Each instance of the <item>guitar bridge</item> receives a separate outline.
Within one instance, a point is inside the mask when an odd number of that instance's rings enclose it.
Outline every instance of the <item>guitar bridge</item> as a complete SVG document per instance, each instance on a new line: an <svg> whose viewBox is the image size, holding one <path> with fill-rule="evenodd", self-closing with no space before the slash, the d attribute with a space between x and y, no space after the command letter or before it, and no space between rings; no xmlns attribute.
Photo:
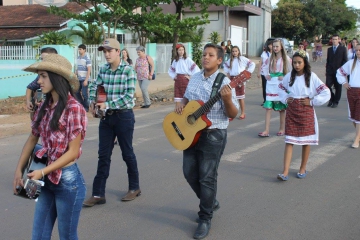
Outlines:
<svg viewBox="0 0 360 240"><path fill-rule="evenodd" d="M185 139L183 135L178 127L175 122L172 122L171 124L174 129L178 135L181 140L184 140Z"/></svg>

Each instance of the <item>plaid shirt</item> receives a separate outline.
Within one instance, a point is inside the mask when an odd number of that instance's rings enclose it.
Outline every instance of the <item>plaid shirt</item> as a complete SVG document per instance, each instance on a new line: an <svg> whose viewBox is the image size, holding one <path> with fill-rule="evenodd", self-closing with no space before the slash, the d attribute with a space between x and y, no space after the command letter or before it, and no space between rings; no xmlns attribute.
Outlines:
<svg viewBox="0 0 360 240"><path fill-rule="evenodd" d="M86 112L82 105L73 97L69 94L67 104L59 120L59 130L53 132L50 128L50 121L54 113L55 109L48 106L45 107L45 114L37 129L34 127L35 121L32 122L32 134L37 137L40 137L43 144L42 149L36 152L36 156L40 158L46 153L48 157L47 165L51 164L63 155L67 151L69 143L73 140L81 133L81 145L85 136L87 121L87 117ZM60 180L62 172L62 169L58 169L48 174L49 179L53 184L58 184ZM34 116L36 120L41 107L39 107ZM81 146L80 144L79 154L77 158L79 158L82 152Z"/></svg>
<svg viewBox="0 0 360 240"><path fill-rule="evenodd" d="M40 88L40 86L37 82L39 78L39 76L37 76L36 79L31 82L27 87L29 89L33 91L35 91Z"/></svg>
<svg viewBox="0 0 360 240"><path fill-rule="evenodd" d="M204 75L203 69L202 71L196 73L192 75L187 87L184 97L188 99L189 101L194 100L202 100L204 103L208 101L210 97L212 91L212 87L217 75L220 71L217 71L207 78ZM222 99L214 104L209 113L207 113L207 117L212 123L209 129L219 128L217 129L226 129L229 123L229 119L225 114L224 104ZM240 107L236 98L235 89L234 87L232 90L232 103L238 108ZM225 77L219 90L221 89L221 87L230 83L230 78Z"/></svg>
<svg viewBox="0 0 360 240"><path fill-rule="evenodd" d="M106 64L100 68L98 76L94 83L90 84L89 89L89 97L90 101L96 101L96 95L97 85L102 85L104 86L107 97L105 104L106 104L106 109L131 109L134 107L133 96L134 98L136 79L136 74L132 66L131 66L122 60L121 61L118 67L115 71L112 71L110 64Z"/></svg>

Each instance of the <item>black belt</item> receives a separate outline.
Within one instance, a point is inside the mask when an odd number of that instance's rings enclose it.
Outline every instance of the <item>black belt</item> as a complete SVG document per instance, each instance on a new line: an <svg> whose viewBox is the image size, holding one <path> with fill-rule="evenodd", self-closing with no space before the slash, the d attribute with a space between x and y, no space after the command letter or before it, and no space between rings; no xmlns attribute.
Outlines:
<svg viewBox="0 0 360 240"><path fill-rule="evenodd" d="M202 131L206 132L210 132L219 130L221 130L217 128L209 129L207 128Z"/></svg>
<svg viewBox="0 0 360 240"><path fill-rule="evenodd" d="M106 115L113 115L115 113L121 113L128 112L132 112L132 109L109 109L106 111Z"/></svg>

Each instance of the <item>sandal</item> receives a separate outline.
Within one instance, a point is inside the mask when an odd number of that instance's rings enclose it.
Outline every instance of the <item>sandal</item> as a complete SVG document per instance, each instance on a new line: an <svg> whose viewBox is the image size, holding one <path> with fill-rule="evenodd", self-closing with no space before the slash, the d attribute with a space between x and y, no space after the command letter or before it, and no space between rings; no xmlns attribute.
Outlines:
<svg viewBox="0 0 360 240"><path fill-rule="evenodd" d="M305 178L308 172L306 170L305 173L302 174L298 172L297 174L297 178L301 179Z"/></svg>
<svg viewBox="0 0 360 240"><path fill-rule="evenodd" d="M288 180L288 176L284 176L284 174L278 174L277 179L278 179L282 181L287 181Z"/></svg>
<svg viewBox="0 0 360 240"><path fill-rule="evenodd" d="M286 134L283 132L279 132L275 135L280 136L284 136Z"/></svg>
<svg viewBox="0 0 360 240"><path fill-rule="evenodd" d="M271 135L267 134L266 134L262 132L261 132L257 135L260 137L268 137Z"/></svg>

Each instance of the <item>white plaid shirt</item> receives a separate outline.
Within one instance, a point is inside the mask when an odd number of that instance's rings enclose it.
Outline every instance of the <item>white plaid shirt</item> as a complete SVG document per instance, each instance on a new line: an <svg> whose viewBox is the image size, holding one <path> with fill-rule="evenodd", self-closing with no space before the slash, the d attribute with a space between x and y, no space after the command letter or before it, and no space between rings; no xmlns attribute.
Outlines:
<svg viewBox="0 0 360 240"><path fill-rule="evenodd" d="M187 87L184 97L190 101L195 100L202 100L204 103L208 101L210 97L212 91L212 87L217 75L219 72L218 70L209 77L208 78L204 77L204 73L202 69L202 71L196 73L192 75ZM209 113L207 113L207 118L213 123L208 129L215 129L213 128L222 129L226 129L229 123L229 119L225 114L224 104L222 99L214 104ZM232 101L235 106L239 109L238 99L237 101L236 96L235 89L233 87L232 92ZM220 90L222 86L226 85L230 83L230 79L226 76L223 80L222 85L219 89Z"/></svg>

